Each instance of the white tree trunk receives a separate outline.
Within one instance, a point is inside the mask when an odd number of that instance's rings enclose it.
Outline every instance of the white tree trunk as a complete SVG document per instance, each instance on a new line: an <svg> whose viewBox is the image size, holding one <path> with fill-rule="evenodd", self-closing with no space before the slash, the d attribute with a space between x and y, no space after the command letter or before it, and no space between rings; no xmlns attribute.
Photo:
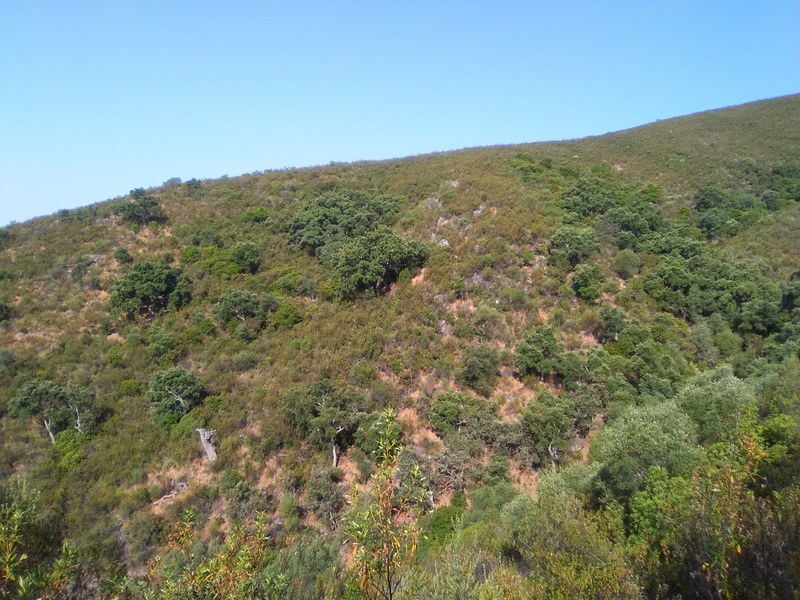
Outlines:
<svg viewBox="0 0 800 600"><path fill-rule="evenodd" d="M207 430L202 428L196 429L199 434L201 444L206 454L208 462L213 462L218 457L212 441L212 438L215 433L215 430Z"/></svg>

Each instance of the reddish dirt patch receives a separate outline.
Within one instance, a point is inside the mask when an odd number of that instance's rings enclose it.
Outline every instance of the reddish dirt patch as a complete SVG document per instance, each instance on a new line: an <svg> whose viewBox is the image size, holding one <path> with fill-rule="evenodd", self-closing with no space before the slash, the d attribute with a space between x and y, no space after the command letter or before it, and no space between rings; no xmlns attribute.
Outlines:
<svg viewBox="0 0 800 600"><path fill-rule="evenodd" d="M448 506L452 503L452 499L454 492L454 490L448 488L437 492L434 499L435 508L439 508L443 506Z"/></svg>
<svg viewBox="0 0 800 600"><path fill-rule="evenodd" d="M499 415L502 420L507 421L517 419L529 402L533 400L536 396L535 391L526 386L520 381L511 376L509 367L505 367L501 372L502 376L491 397L499 403Z"/></svg>
<svg viewBox="0 0 800 600"><path fill-rule="evenodd" d="M416 409L408 407L400 410L397 415L406 444L418 453L427 455L440 450L442 445L441 439L431 428L423 425Z"/></svg>
<svg viewBox="0 0 800 600"><path fill-rule="evenodd" d="M510 461L509 474L512 482L516 487L525 489L531 495L535 494L539 480L539 472L526 467L517 461Z"/></svg>
<svg viewBox="0 0 800 600"><path fill-rule="evenodd" d="M343 475L341 482L347 491L352 490L355 485L358 484L360 477L360 472L355 462L346 454L340 456L337 467L341 471Z"/></svg>
<svg viewBox="0 0 800 600"><path fill-rule="evenodd" d="M282 470L279 464L279 460L277 455L273 455L266 460L261 471L257 485L261 489L273 487L278 487L278 482L282 476Z"/></svg>
<svg viewBox="0 0 800 600"><path fill-rule="evenodd" d="M414 277L412 278L411 283L413 286L417 286L424 282L425 278L426 268L422 268L418 274Z"/></svg>
<svg viewBox="0 0 800 600"><path fill-rule="evenodd" d="M455 314L463 311L471 313L475 311L475 306L474 302L470 299L460 299L452 302L449 306L449 310Z"/></svg>

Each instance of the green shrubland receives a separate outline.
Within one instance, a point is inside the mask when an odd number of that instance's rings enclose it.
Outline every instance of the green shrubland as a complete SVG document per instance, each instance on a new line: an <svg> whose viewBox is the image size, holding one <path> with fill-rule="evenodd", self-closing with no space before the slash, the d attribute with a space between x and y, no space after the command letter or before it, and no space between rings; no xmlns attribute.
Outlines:
<svg viewBox="0 0 800 600"><path fill-rule="evenodd" d="M792 96L658 123L584 140L475 149L395 160L265 172L133 190L128 196L0 229L0 597L525 598L773 598L800 594L800 234L800 97ZM209 434L218 458L209 462L197 432Z"/></svg>

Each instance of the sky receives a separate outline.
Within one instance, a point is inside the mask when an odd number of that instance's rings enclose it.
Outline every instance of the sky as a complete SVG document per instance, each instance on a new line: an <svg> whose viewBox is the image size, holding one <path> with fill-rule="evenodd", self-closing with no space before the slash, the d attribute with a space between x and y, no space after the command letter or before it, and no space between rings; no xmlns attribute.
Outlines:
<svg viewBox="0 0 800 600"><path fill-rule="evenodd" d="M512 1L248 1L2 0L0 7L0 226L125 195L133 188L157 186L171 178L213 178L270 169L389 158L488 145L569 139L615 131L667 118L800 92L800 2L790 1Z"/></svg>

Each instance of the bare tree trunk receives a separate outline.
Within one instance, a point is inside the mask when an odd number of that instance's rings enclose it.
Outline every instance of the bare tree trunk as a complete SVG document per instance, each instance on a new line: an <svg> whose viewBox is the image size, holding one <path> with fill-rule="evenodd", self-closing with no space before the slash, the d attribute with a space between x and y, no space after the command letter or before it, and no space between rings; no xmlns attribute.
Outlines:
<svg viewBox="0 0 800 600"><path fill-rule="evenodd" d="M54 444L55 446L56 441L55 436L51 428L51 424L49 420L46 418L44 418L44 425L47 432L51 440L52 444Z"/></svg>
<svg viewBox="0 0 800 600"><path fill-rule="evenodd" d="M213 462L218 457L212 441L212 437L216 432L213 430L207 430L202 428L196 429L199 434L201 444L206 454L208 462Z"/></svg>

